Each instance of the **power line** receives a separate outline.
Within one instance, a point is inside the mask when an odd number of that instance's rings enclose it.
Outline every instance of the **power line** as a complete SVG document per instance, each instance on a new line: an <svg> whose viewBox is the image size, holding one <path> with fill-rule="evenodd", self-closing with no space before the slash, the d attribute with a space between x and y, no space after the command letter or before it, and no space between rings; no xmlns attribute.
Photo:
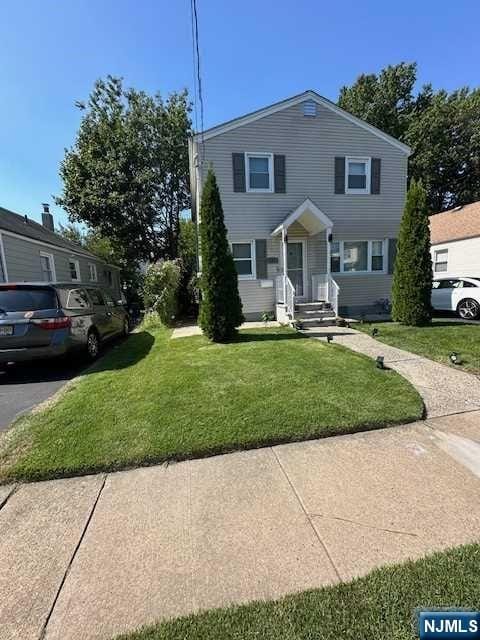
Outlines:
<svg viewBox="0 0 480 640"><path fill-rule="evenodd" d="M198 118L197 95L197 79L196 64L195 41L194 16L193 0L191 0L190 2L191 8L191 28L192 50L192 57L193 65L192 63L193 79L193 92L194 112L195 132L198 132Z"/></svg>
<svg viewBox="0 0 480 640"><path fill-rule="evenodd" d="M198 98L200 106L201 144L202 142L202 159L204 159L204 107L201 76L200 65L199 39L198 30L198 19L197 4L196 0L191 0L192 16L192 27L196 64L196 90L198 90Z"/></svg>

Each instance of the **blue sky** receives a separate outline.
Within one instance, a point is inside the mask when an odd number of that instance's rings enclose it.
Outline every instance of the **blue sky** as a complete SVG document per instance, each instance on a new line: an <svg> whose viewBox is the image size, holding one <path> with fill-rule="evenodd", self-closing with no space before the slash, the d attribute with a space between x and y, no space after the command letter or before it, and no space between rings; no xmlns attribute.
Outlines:
<svg viewBox="0 0 480 640"><path fill-rule="evenodd" d="M435 0L405 0L399 3L374 0L333 2L314 0L244 0L238 3L227 0L198 0L206 127L310 88L335 101L341 85L352 83L361 72L373 72L402 60L419 62L419 83L430 81L437 88L452 89L463 85L478 86L480 4L474 1L442 2ZM193 75L189 0L26 0L3 4L0 29L0 205L40 220L41 202L50 200L62 190L57 171L65 149L72 144L81 117L73 102L86 98L96 78L109 74L124 76L126 85L165 95L172 90L192 87ZM65 214L53 206L56 220L66 222Z"/></svg>

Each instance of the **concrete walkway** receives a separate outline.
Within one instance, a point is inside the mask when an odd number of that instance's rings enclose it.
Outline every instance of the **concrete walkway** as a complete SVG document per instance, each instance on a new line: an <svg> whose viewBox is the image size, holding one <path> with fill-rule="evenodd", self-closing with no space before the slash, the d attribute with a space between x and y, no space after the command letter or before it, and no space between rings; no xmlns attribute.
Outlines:
<svg viewBox="0 0 480 640"><path fill-rule="evenodd" d="M314 328L301 332L310 337L326 340L328 335L333 336L334 342L341 344L353 350L375 358L379 355L384 356L386 366L395 370L411 382L423 398L426 409L427 417L437 417L471 411L480 410L480 378L455 368L437 363L421 356L387 345L366 334L350 328L334 327Z"/></svg>
<svg viewBox="0 0 480 640"><path fill-rule="evenodd" d="M173 330L171 337L172 339L202 335L202 331L200 327L195 324L190 325L186 325L177 327ZM278 327L281 325L276 321L269 321L267 322L255 321L244 322L240 327L240 329L270 328L274 327Z"/></svg>
<svg viewBox="0 0 480 640"><path fill-rule="evenodd" d="M203 609L258 599L272 599L292 592L348 580L382 564L400 561L480 538L480 412L471 412L383 430L261 449L176 464L101 475L0 488L0 638L7 640L106 640L146 623Z"/></svg>

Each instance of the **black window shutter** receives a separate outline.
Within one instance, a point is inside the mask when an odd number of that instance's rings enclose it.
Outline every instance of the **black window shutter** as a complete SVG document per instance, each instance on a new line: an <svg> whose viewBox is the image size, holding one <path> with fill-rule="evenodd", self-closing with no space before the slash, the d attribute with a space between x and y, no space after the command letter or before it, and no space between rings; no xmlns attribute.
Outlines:
<svg viewBox="0 0 480 640"><path fill-rule="evenodd" d="M256 239L255 242L256 271L256 279L267 279L267 241L264 239Z"/></svg>
<svg viewBox="0 0 480 640"><path fill-rule="evenodd" d="M371 161L371 191L370 189L371 194L380 194L381 172L381 159L377 158L372 158Z"/></svg>
<svg viewBox="0 0 480 640"><path fill-rule="evenodd" d="M394 271L395 264L397 249L397 239L392 239L392 238L388 240L388 273L393 275Z"/></svg>
<svg viewBox="0 0 480 640"><path fill-rule="evenodd" d="M345 194L345 157L335 157L335 169L334 192L336 194Z"/></svg>
<svg viewBox="0 0 480 640"><path fill-rule="evenodd" d="M285 155L280 155L274 154L274 189L275 193L286 193L286 170Z"/></svg>
<svg viewBox="0 0 480 640"><path fill-rule="evenodd" d="M234 192L246 192L245 167L245 157L243 153L232 153L233 180L233 184Z"/></svg>

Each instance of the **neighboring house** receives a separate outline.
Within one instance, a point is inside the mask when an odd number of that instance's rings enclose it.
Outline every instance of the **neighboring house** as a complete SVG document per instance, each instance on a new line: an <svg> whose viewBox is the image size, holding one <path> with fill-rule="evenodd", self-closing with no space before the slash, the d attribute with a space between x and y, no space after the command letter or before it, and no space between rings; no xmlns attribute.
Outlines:
<svg viewBox="0 0 480 640"><path fill-rule="evenodd" d="M110 290L116 299L120 299L121 290L120 271L118 267L106 263L96 256L75 243L71 242L54 232L53 216L48 209L48 205L44 205L42 216L42 225L26 217L0 207L0 282L76 282L85 284L92 283L99 284Z"/></svg>
<svg viewBox="0 0 480 640"><path fill-rule="evenodd" d="M445 275L475 277L480 278L480 201L435 214L430 216L431 250L434 275L439 276Z"/></svg>
<svg viewBox="0 0 480 640"><path fill-rule="evenodd" d="M381 301L390 298L396 240L405 200L409 147L348 113L313 91L312 90L195 135L190 142L190 164L194 214L199 218L202 183L210 164L215 171L221 195L228 235L238 273L240 292L246 318L257 318L265 311L276 311L277 319L293 319L294 306L302 302L328 301L336 312L350 315L377 310Z"/></svg>

